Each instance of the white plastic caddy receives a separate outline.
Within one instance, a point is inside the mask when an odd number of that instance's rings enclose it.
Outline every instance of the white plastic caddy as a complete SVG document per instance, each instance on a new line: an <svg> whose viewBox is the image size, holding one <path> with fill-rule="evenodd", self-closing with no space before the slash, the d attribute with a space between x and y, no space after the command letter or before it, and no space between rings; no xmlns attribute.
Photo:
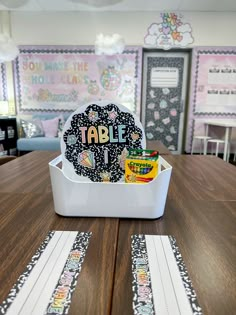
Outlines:
<svg viewBox="0 0 236 315"><path fill-rule="evenodd" d="M61 155L49 163L50 174L54 201L55 212L60 215L64 216L87 217L113 217L144 218L153 219L163 216L172 169L171 165L164 160L160 155L159 159L159 174L155 179L148 183L125 183L121 182L117 183L108 183L82 182L74 181L65 176L61 168L57 166L62 160Z"/></svg>

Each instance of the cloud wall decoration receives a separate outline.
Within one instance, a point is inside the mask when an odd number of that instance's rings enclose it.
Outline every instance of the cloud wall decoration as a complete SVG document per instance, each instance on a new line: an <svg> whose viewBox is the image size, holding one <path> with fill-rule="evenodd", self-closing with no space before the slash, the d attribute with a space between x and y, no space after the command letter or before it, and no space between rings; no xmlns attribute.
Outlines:
<svg viewBox="0 0 236 315"><path fill-rule="evenodd" d="M145 46L154 47L159 47L165 49L169 49L172 47L178 47L182 48L186 47L194 42L192 34L192 26L188 23L184 24L182 20L182 16L174 13L161 13L162 22L158 24L159 23L152 23L148 28L147 33L144 38L144 42Z"/></svg>

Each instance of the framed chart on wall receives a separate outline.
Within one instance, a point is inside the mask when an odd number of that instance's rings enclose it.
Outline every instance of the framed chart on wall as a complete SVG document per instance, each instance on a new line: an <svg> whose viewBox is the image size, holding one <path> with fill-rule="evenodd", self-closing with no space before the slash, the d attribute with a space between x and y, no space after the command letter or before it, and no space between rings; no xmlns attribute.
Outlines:
<svg viewBox="0 0 236 315"><path fill-rule="evenodd" d="M135 46L128 46L122 54L110 56L104 55L96 55L92 47L86 46L20 46L20 53L14 64L17 107L18 113L23 113L63 111L73 111L83 104L93 101L104 100L110 100L124 105L139 116L140 112L141 77L142 55L142 51L141 47Z"/></svg>
<svg viewBox="0 0 236 315"><path fill-rule="evenodd" d="M236 47L198 47L193 49L192 80L192 106L194 115L210 115L215 114L219 116L227 114L236 114Z"/></svg>
<svg viewBox="0 0 236 315"><path fill-rule="evenodd" d="M3 64L0 64L0 101L3 100L3 101L7 100L7 88L6 73L6 69L5 64L1 63Z"/></svg>

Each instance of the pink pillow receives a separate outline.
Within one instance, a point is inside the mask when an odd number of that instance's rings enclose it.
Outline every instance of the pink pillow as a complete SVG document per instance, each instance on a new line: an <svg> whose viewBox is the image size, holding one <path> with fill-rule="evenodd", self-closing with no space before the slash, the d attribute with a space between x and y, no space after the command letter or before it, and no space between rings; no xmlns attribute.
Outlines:
<svg viewBox="0 0 236 315"><path fill-rule="evenodd" d="M58 127L59 121L59 117L55 117L54 119L48 120L43 120L41 121L45 135L45 137L57 137L58 133Z"/></svg>

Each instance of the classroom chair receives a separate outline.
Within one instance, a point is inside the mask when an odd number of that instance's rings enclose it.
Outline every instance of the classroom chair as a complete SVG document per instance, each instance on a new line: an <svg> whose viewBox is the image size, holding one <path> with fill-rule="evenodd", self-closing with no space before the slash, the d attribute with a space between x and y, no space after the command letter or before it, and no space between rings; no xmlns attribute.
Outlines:
<svg viewBox="0 0 236 315"><path fill-rule="evenodd" d="M193 138L191 152L191 156L194 152L194 149L196 145L197 140L199 142L200 140L200 154L202 154L202 151L205 156L207 153L207 145L208 141L212 138L208 136L194 136ZM202 149L203 147L203 151Z"/></svg>
<svg viewBox="0 0 236 315"><path fill-rule="evenodd" d="M218 158L219 149L219 145L221 144L224 144L225 146L225 141L221 139L209 139L207 142L207 148L209 143L216 144L215 149L215 154ZM213 153L213 145L212 147L212 155ZM227 155L228 157L228 152ZM206 150L207 152L207 149Z"/></svg>

